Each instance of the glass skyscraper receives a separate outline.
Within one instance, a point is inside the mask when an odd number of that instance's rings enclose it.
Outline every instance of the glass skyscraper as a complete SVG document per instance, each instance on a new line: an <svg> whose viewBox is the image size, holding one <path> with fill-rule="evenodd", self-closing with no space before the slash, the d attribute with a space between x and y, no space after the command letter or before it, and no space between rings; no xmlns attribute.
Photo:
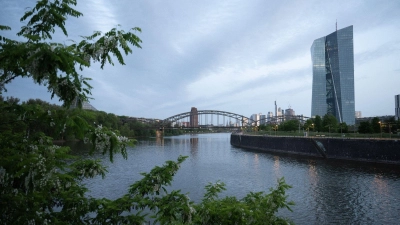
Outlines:
<svg viewBox="0 0 400 225"><path fill-rule="evenodd" d="M399 95L395 95L395 119L399 120L400 118L400 93Z"/></svg>
<svg viewBox="0 0 400 225"><path fill-rule="evenodd" d="M353 28L353 26L349 26L332 33L324 37L314 40L311 49L311 53L313 70L312 101L311 116L318 115L322 117L326 114L330 114L335 116L339 122L344 122L349 125L355 124L354 70Z"/></svg>

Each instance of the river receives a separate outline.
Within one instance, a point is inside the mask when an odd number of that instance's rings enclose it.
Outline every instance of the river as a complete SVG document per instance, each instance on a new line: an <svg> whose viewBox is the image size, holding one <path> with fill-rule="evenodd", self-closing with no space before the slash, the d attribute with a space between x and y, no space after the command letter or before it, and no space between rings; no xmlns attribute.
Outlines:
<svg viewBox="0 0 400 225"><path fill-rule="evenodd" d="M226 133L202 134L167 137L159 139L140 140L135 147L128 149L128 160L123 159L120 155L115 156L114 163L110 163L107 156L98 155L108 167L109 172L105 179L97 178L86 181L87 187L91 190L89 194L94 197L118 198L127 192L128 187L141 177L140 172L147 172L157 165L161 165L167 160L176 160L180 154L188 157L175 177L172 188L181 189L183 193L188 193L192 201L199 201L204 195L204 186L211 182L221 181L225 183L227 189L220 196L233 195L240 199L251 191L256 192L263 191L268 192L270 188L276 186L278 178L283 177L292 188L287 192L289 200L294 201L296 205L292 207L293 212L284 209L278 213L298 224L398 224L400 220L400 167L396 166L338 161L329 161L321 159L274 154L237 148L230 145L230 134Z"/></svg>

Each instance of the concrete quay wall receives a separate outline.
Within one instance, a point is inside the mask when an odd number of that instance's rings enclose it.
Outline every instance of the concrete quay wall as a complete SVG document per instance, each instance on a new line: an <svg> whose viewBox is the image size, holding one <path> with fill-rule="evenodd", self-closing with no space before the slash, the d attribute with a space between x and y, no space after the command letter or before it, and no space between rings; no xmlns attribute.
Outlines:
<svg viewBox="0 0 400 225"><path fill-rule="evenodd" d="M400 140L368 139L326 138L328 137L292 137L272 136L250 135L232 134L230 139L231 145L244 148L290 154L305 155L329 159L338 159L370 162L394 164L400 165Z"/></svg>

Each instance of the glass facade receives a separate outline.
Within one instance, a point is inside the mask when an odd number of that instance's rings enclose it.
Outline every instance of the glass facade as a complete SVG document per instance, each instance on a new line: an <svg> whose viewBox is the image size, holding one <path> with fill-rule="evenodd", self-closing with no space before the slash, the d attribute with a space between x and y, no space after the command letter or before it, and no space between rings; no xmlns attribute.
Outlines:
<svg viewBox="0 0 400 225"><path fill-rule="evenodd" d="M326 114L331 114L335 116L339 122L344 122L349 125L353 125L355 121L354 70L353 30L353 26L349 26L332 33L324 37L315 40L311 47L311 54L313 70L312 99L311 117L318 115L322 117Z"/></svg>
<svg viewBox="0 0 400 225"><path fill-rule="evenodd" d="M395 95L395 115L396 119L400 120L398 119L400 119L400 93L399 95Z"/></svg>

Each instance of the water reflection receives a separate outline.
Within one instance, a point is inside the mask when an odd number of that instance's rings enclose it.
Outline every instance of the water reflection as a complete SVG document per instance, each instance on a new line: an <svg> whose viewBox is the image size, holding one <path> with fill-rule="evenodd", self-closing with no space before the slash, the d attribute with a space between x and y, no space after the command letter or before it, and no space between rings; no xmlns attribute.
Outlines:
<svg viewBox="0 0 400 225"><path fill-rule="evenodd" d="M274 159L274 167L275 177L279 178L283 176L282 175L279 168L280 167L279 156L275 156L273 157Z"/></svg>
<svg viewBox="0 0 400 225"><path fill-rule="evenodd" d="M396 224L400 219L400 168L396 167L337 161L333 161L275 154L232 147L229 141L229 134L202 134L171 137L162 139L140 140L136 147L129 150L128 160L116 156L112 165L108 160L104 160L110 172L104 180L99 178L86 182L94 197L105 197L114 199L125 194L130 184L141 178L140 172L147 172L156 165L161 165L167 160L176 160L179 155L185 155L189 156L174 179L173 188L182 190L182 193L188 193L192 201L198 201L203 198L205 184L219 180L226 184L227 189L222 196L231 195L241 198L249 192L266 191L271 187L276 187L276 178L285 177L286 182L294 187L288 191L289 199L297 204L292 208L295 212L281 211L282 215L291 219L297 224L325 224L329 223L344 224Z"/></svg>
<svg viewBox="0 0 400 225"><path fill-rule="evenodd" d="M159 136L157 136L156 139L156 145L159 146L164 146L164 138Z"/></svg>
<svg viewBox="0 0 400 225"><path fill-rule="evenodd" d="M191 137L190 140L190 151L192 156L196 156L197 155L198 147L198 141L199 143L198 137Z"/></svg>

